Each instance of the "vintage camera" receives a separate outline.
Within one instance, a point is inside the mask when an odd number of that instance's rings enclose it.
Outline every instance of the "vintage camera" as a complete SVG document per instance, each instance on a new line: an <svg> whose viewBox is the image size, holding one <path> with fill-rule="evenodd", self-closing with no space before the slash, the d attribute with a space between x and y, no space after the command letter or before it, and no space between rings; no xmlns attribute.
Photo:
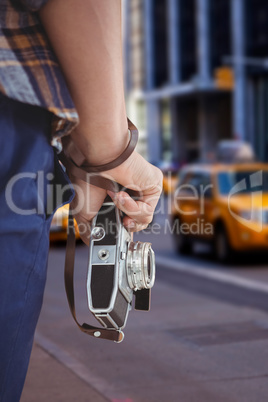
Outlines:
<svg viewBox="0 0 268 402"><path fill-rule="evenodd" d="M148 311L150 307L150 292L155 280L155 257L150 243L132 242L132 234L128 232L122 224L123 214L114 204L110 199L106 199L98 214L93 220L92 225L89 253L89 261L87 285L88 302L90 310L103 327L110 329L121 330L126 324L128 314L132 307L133 296L135 295L135 309L138 310Z"/></svg>

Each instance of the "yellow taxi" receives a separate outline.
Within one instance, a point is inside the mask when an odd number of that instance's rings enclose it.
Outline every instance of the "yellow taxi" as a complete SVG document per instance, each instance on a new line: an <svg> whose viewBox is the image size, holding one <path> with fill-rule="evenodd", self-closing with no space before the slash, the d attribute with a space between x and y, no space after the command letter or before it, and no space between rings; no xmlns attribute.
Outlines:
<svg viewBox="0 0 268 402"><path fill-rule="evenodd" d="M169 171L167 172L163 172L163 194L167 196L170 194L173 194L175 190L178 183L178 173L176 172Z"/></svg>
<svg viewBox="0 0 268 402"><path fill-rule="evenodd" d="M180 173L180 180L174 194L172 217L172 230L178 251L185 254L192 252L192 245L195 240L205 240L212 243L215 255L220 261L226 261L237 252L260 250L268 250L268 164L252 162L248 163L221 163L208 165L202 164L184 166Z"/></svg>
<svg viewBox="0 0 268 402"><path fill-rule="evenodd" d="M50 242L67 241L68 227L68 226L69 204L67 204L63 206L59 208L58 208L53 217L50 229ZM79 233L79 232L76 221L74 221L76 238L80 238Z"/></svg>
<svg viewBox="0 0 268 402"><path fill-rule="evenodd" d="M178 173L179 167L177 163L168 162L162 161L158 166L162 172L163 174L163 194L167 196L174 193L175 190L178 183Z"/></svg>

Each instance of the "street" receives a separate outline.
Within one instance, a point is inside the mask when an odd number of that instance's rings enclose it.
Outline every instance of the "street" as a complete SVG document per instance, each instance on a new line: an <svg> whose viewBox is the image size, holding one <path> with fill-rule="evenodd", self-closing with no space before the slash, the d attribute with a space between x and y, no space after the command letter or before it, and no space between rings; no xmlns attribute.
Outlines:
<svg viewBox="0 0 268 402"><path fill-rule="evenodd" d="M175 253L170 234L162 234L165 215L159 215L154 219L162 228L158 234L149 233L136 235L135 240L151 241L156 252L157 272L156 283L152 292L152 304L150 313L131 311L124 331L126 339L120 344L91 338L79 331L71 317L64 290L63 275L65 247L61 245L52 246L50 254L46 293L34 345L54 358L55 362L80 379L82 386L90 385L98 396L89 398L83 390L75 400L84 401L115 401L160 402L164 401L197 402L262 402L267 400L268 382L268 266L263 255L247 256L234 266L226 267L215 262L206 247L197 244L197 255L185 258ZM87 247L81 244L77 246L75 287L77 313L79 322L94 322L87 308L85 285L87 266ZM75 399L71 393L63 398L61 392L64 382L53 383L53 378L44 376L36 382L38 371L31 369L31 364L21 402L31 402L31 391L35 386L41 389L39 401L47 401L48 389L60 388L50 396L51 402L70 401Z"/></svg>

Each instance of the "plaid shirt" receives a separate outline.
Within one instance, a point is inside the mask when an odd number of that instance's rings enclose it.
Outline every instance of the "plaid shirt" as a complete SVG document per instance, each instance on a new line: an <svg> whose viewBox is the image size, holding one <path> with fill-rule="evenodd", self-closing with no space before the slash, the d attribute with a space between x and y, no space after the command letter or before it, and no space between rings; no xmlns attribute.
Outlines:
<svg viewBox="0 0 268 402"><path fill-rule="evenodd" d="M57 60L47 40L46 35L36 12L36 11L49 0L0 0L0 92L9 97L15 100L45 108L54 114L53 125L52 130L53 136L57 138L69 133L78 124L78 115L73 103Z"/></svg>

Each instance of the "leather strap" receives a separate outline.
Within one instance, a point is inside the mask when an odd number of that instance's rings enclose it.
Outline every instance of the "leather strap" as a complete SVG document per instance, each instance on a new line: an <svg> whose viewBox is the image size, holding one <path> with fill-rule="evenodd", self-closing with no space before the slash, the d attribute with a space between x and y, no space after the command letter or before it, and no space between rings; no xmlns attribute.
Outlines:
<svg viewBox="0 0 268 402"><path fill-rule="evenodd" d="M68 173L92 185L115 192L121 191L123 187L117 183L98 174L95 172L103 172L115 168L124 162L131 154L134 150L138 140L138 130L128 118L128 127L130 131L130 140L128 146L120 156L113 161L107 164L96 166L86 165L84 164L79 167L76 163L66 156L63 151L59 154L59 158L66 168ZM69 306L73 318L80 330L88 335L117 342L121 342L123 339L123 333L117 330L95 327L86 323L80 324L77 319L76 315L74 293L74 275L75 253L75 245L76 243L74 221L71 210L69 211L68 232L66 248L65 265L65 270L64 274L65 282L65 288ZM127 192L134 197L139 196L139 193L132 190L127 189Z"/></svg>
<svg viewBox="0 0 268 402"><path fill-rule="evenodd" d="M77 175L73 173L77 173L81 176L77 169L81 169L87 173L99 173L107 171L115 168L120 165L126 160L127 160L134 150L137 144L138 140L138 130L134 124L127 118L128 124L128 128L130 132L130 139L128 144L122 154L112 161L106 164L96 166L85 163L78 165L70 158L65 155L64 150L59 154L59 158L64 165L68 164L68 169L66 165L67 170L71 168L71 173L75 176ZM99 183L96 179L94 183ZM99 186L103 189L104 187ZM94 184L97 185L99 184Z"/></svg>
<svg viewBox="0 0 268 402"><path fill-rule="evenodd" d="M109 170L113 169L120 165L127 159L128 159L134 150L137 144L138 140L138 130L134 124L128 119L127 118L128 124L128 128L130 132L130 138L129 142L127 146L121 155L114 160L106 164L96 166L94 165L87 164L83 164L79 167L81 168L89 173L103 172Z"/></svg>
<svg viewBox="0 0 268 402"><path fill-rule="evenodd" d="M72 160L68 158L62 153L61 155L61 161L65 167L69 175L72 175L90 184L106 190L112 191L114 192L125 191L134 198L140 197L140 193L138 191L127 189L118 183L99 174L94 173L90 173L82 169L75 164Z"/></svg>

